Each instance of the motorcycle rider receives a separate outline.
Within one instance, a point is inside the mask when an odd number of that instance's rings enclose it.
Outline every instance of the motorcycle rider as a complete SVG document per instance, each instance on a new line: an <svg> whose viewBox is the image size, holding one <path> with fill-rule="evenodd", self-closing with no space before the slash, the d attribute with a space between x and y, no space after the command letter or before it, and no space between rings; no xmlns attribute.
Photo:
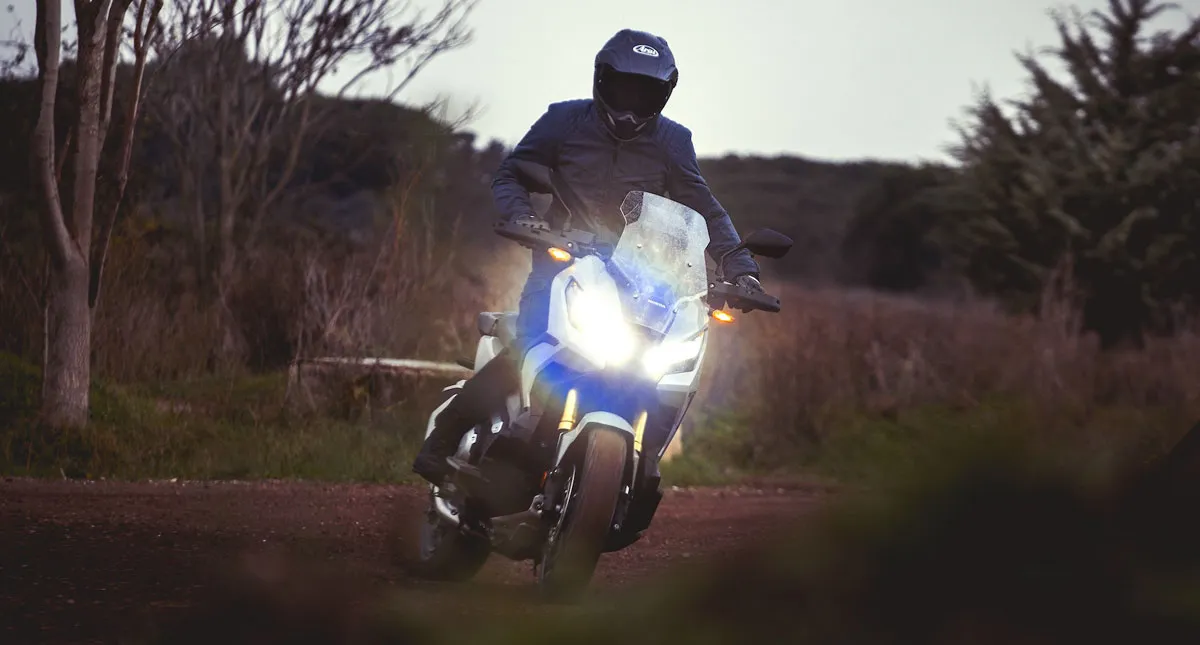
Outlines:
<svg viewBox="0 0 1200 645"><path fill-rule="evenodd" d="M660 114L679 79L674 56L663 38L643 31L623 29L609 39L595 57L592 98L552 103L497 169L492 186L494 200L503 218L540 222L513 162L526 160L550 167L560 174L585 206L583 213L572 213L571 227L589 230L600 238L615 241L625 223L619 207L628 192L640 190L668 197L700 213L706 219L710 240L707 254L716 259L741 242L727 212L714 197L700 172L690 130ZM437 486L450 470L446 458L453 455L464 433L489 417L519 385L518 359L548 328L549 291L553 278L564 267L544 253L534 253L532 270L521 294L517 324L518 346L506 349L476 373L436 418L433 429L413 463L413 471ZM761 292L758 266L745 249L726 257L723 275L743 287ZM560 226L567 215L556 199L546 217L550 226Z"/></svg>

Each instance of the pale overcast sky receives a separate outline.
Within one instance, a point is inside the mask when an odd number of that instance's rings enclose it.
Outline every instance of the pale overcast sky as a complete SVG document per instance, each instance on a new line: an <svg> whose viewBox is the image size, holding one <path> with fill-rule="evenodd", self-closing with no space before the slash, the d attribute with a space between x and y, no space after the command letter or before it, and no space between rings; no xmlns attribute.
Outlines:
<svg viewBox="0 0 1200 645"><path fill-rule="evenodd" d="M999 97L1023 92L1025 76L1013 52L1055 44L1058 38L1046 10L1061 5L1054 0L858 0L854 2L779 0L482 0L472 15L473 43L432 63L407 91L406 98L421 101L445 94L460 108L477 101L485 109L469 127L483 138L515 143L551 101L590 96L591 64L596 51L619 28L632 27L665 36L677 56L682 79L665 113L692 129L698 154L793 154L826 159L896 159L943 158L942 148L955 140L949 123L972 101L974 88L987 83ZM17 0L17 11L27 26L32 24L33 0ZM1178 29L1187 19L1174 11L1156 25ZM1084 10L1107 7L1107 0L1078 0L1072 4ZM1200 12L1200 0L1175 0L1190 16ZM0 34L7 33L13 17L3 16ZM70 3L64 3L64 20L71 20ZM418 4L435 5L437 0L418 0Z"/></svg>

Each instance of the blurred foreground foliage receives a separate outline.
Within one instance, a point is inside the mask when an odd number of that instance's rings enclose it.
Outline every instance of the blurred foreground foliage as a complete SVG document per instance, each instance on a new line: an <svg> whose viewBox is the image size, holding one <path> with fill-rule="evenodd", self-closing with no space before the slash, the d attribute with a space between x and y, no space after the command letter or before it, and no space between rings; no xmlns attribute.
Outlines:
<svg viewBox="0 0 1200 645"><path fill-rule="evenodd" d="M774 641L874 645L921 643L1012 645L1031 643L1189 643L1200 636L1200 522L1191 511L1200 500L1200 424L1171 455L1098 479L1074 466L1066 455L1018 440L1003 432L941 442L921 469L889 480L885 489L844 493L794 525L781 519L780 531L705 564L695 562L643 587L597 592L582 607L532 602L519 610L488 606L486 594L438 594L434 605L413 591L379 595L347 594L354 582L339 578L317 580L287 569L251 575L214 595L214 601L157 627L152 642L493 643L734 643Z"/></svg>

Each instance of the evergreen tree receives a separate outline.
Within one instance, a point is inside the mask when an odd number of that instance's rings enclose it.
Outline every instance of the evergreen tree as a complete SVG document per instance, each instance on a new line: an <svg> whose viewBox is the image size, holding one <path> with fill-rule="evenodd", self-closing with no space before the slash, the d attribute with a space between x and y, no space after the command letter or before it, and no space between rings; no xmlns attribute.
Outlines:
<svg viewBox="0 0 1200 645"><path fill-rule="evenodd" d="M925 287L942 264L942 252L933 235L940 216L948 210L948 190L955 178L954 169L939 165L927 164L916 166L896 164L881 169L878 181L863 193L856 205L841 246L842 281L889 291L913 291Z"/></svg>
<svg viewBox="0 0 1200 645"><path fill-rule="evenodd" d="M1031 80L1031 95L1002 106L986 93L970 111L971 118L954 153L962 165L961 190L970 198L972 215L950 218L945 231L961 268L977 287L1029 309L1037 305L1038 295L1065 261L1079 288L1086 328L1097 331L1106 346L1141 337L1143 330L1171 330L1174 310L1194 310L1200 298L1200 151L1200 16L1181 31L1147 34L1149 21L1175 6L1148 0L1111 0L1107 12L1053 14L1062 43L1050 52L1068 73L1057 79L1034 54L1019 57Z"/></svg>

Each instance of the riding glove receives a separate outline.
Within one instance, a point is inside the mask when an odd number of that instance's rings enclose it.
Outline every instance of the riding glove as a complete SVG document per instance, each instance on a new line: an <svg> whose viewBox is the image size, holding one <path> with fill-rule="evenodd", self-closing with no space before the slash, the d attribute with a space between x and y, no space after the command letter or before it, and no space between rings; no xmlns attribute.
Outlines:
<svg viewBox="0 0 1200 645"><path fill-rule="evenodd" d="M747 290L752 293L763 293L763 289L759 280L753 274L744 274L735 278L735 284L740 287Z"/></svg>

